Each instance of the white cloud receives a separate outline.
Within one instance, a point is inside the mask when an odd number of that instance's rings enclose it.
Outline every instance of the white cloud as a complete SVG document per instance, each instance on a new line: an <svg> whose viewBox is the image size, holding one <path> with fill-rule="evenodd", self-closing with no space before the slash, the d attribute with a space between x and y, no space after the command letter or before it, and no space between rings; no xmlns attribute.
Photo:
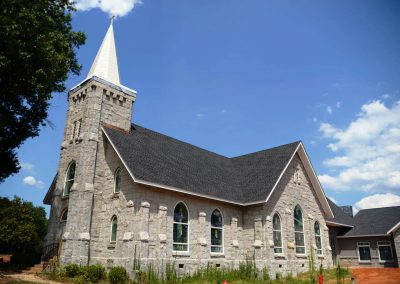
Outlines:
<svg viewBox="0 0 400 284"><path fill-rule="evenodd" d="M381 98L386 99L390 99L392 96L389 94L385 94L381 96L383 97Z"/></svg>
<svg viewBox="0 0 400 284"><path fill-rule="evenodd" d="M324 161L323 164L330 170L334 169L337 173L336 175L324 174L319 176L320 180L325 187L334 190L355 190L379 192L386 191L396 192L400 190L400 100L390 107L385 106L381 101L374 101L361 106L361 111L353 121L345 128L338 128L328 123L321 122L319 130L323 135L323 137L332 141L326 146L334 153L338 153L332 158Z"/></svg>
<svg viewBox="0 0 400 284"><path fill-rule="evenodd" d="M319 120L315 117L313 117L313 122L317 122Z"/></svg>
<svg viewBox="0 0 400 284"><path fill-rule="evenodd" d="M23 183L30 186L34 186L38 188L43 189L45 185L43 181L38 180L34 179L36 178L32 176L28 176L23 179Z"/></svg>
<svg viewBox="0 0 400 284"><path fill-rule="evenodd" d="M338 108L338 110L341 106L341 102L339 101L337 102L336 103L336 108Z"/></svg>
<svg viewBox="0 0 400 284"><path fill-rule="evenodd" d="M223 114L225 114L227 112L226 109L222 109L221 112Z"/></svg>
<svg viewBox="0 0 400 284"><path fill-rule="evenodd" d="M336 81L333 85L335 88L340 90L341 88L341 84L337 82Z"/></svg>
<svg viewBox="0 0 400 284"><path fill-rule="evenodd" d="M98 8L110 15L119 16L121 17L127 15L130 11L134 9L135 6L142 3L140 0L75 0L75 5L78 10L86 11L91 9Z"/></svg>
<svg viewBox="0 0 400 284"><path fill-rule="evenodd" d="M20 162L21 169L29 173L34 173L34 171L35 165L28 162L22 162L21 164Z"/></svg>
<svg viewBox="0 0 400 284"><path fill-rule="evenodd" d="M387 194L377 194L365 197L360 200L354 204L353 209L356 212L363 209L374 208L384 207L395 206L400 206L400 196L395 194L389 193L385 193Z"/></svg>
<svg viewBox="0 0 400 284"><path fill-rule="evenodd" d="M333 111L331 106L327 106L326 108L326 112L330 114L332 114Z"/></svg>
<svg viewBox="0 0 400 284"><path fill-rule="evenodd" d="M204 114L202 113L198 113L197 112L196 117L198 120L203 120L204 116Z"/></svg>

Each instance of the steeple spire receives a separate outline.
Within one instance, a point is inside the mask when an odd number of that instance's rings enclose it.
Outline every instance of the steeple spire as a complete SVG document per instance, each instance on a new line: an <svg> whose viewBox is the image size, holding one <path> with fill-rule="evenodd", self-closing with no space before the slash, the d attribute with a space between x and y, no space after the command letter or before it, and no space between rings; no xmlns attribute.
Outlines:
<svg viewBox="0 0 400 284"><path fill-rule="evenodd" d="M87 79L96 76L116 85L120 85L120 81L119 74L117 57L115 43L113 27L114 16L111 17L110 25L96 56L88 74Z"/></svg>

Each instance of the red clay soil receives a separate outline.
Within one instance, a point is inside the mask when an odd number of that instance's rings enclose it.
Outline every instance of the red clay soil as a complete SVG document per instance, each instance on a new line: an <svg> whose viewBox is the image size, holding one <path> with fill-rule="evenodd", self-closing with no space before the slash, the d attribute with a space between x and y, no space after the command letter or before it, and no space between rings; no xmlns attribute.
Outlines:
<svg viewBox="0 0 400 284"><path fill-rule="evenodd" d="M356 284L400 284L400 268L350 268L355 278Z"/></svg>

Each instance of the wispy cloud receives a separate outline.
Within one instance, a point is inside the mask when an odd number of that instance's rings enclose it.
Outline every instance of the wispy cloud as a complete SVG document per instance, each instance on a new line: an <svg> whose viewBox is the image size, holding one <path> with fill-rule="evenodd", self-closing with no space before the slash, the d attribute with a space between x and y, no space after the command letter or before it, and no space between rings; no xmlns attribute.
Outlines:
<svg viewBox="0 0 400 284"><path fill-rule="evenodd" d="M354 204L353 209L354 213L357 213L359 210L373 208L385 207L394 206L400 206L400 196L395 194L389 193L385 193L387 194L377 194L368 196L363 198Z"/></svg>
<svg viewBox="0 0 400 284"><path fill-rule="evenodd" d="M333 190L355 190L380 192L385 191L395 192L400 190L400 100L390 107L385 106L381 101L374 101L361 106L361 112L357 115L356 119L350 122L348 126L342 129L334 126L328 123L321 122L319 129L325 139L332 140L327 146L336 156L330 159L324 161L324 165L330 170L335 170L337 175L322 174L319 177L324 186Z"/></svg>
<svg viewBox="0 0 400 284"><path fill-rule="evenodd" d="M223 114L225 114L227 112L226 109L222 109L221 112Z"/></svg>
<svg viewBox="0 0 400 284"><path fill-rule="evenodd" d="M337 82L335 82L334 84L333 82L333 87L334 87L339 90L342 88L341 84Z"/></svg>
<svg viewBox="0 0 400 284"><path fill-rule="evenodd" d="M333 110L331 106L327 106L326 108L326 112L329 114L332 114Z"/></svg>
<svg viewBox="0 0 400 284"><path fill-rule="evenodd" d="M197 112L196 117L198 120L203 120L205 115L202 113L198 113Z"/></svg>
<svg viewBox="0 0 400 284"><path fill-rule="evenodd" d="M43 189L45 185L43 181L38 180L37 181L35 177L31 176L28 176L23 179L23 183L27 185L36 187L40 189Z"/></svg>
<svg viewBox="0 0 400 284"><path fill-rule="evenodd" d="M21 169L29 173L34 173L34 171L35 165L28 162L22 162L21 164L20 162Z"/></svg>
<svg viewBox="0 0 400 284"><path fill-rule="evenodd" d="M118 17L122 17L126 15L135 8L135 6L142 3L140 0L75 0L75 5L78 10L84 11L96 8L98 8L107 13Z"/></svg>
<svg viewBox="0 0 400 284"><path fill-rule="evenodd" d="M338 110L341 106L341 102L339 101L337 102L336 103L336 108L338 108Z"/></svg>

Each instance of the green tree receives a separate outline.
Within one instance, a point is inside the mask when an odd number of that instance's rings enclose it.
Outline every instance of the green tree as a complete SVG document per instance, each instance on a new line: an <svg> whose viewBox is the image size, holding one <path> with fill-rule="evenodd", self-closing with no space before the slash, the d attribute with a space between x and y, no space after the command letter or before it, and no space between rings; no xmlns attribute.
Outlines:
<svg viewBox="0 0 400 284"><path fill-rule="evenodd" d="M12 200L5 198L0 198L0 253L8 253L13 254L12 261L22 264L32 264L39 261L41 256L43 241L47 231L47 221L45 211L43 207L36 207L30 202L25 201L20 198L15 196Z"/></svg>
<svg viewBox="0 0 400 284"><path fill-rule="evenodd" d="M71 25L72 13L75 9L72 3L68 0L36 0L32 1L12 0L0 0L0 162L0 184L8 176L18 172L20 168L15 150L28 138L37 136L41 125L46 125L47 112L53 92L63 92L68 73L79 74L81 66L78 64L75 52L77 48L85 42L85 35L81 32L74 32Z"/></svg>

